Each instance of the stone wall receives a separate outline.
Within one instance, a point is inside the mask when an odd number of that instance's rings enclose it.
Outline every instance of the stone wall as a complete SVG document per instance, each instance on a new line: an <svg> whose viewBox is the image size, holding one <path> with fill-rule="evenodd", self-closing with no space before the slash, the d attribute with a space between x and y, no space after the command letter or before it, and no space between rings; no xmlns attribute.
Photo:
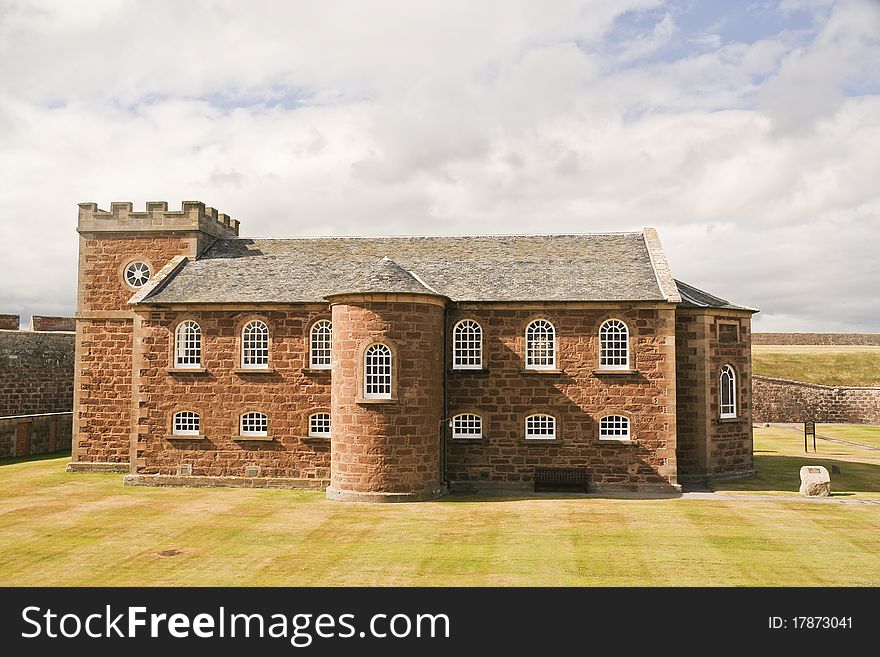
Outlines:
<svg viewBox="0 0 880 657"><path fill-rule="evenodd" d="M440 434L443 416L443 381L444 303L440 298L381 295L381 300L370 300L360 295L350 299L335 300L332 309L333 326L332 437L331 481L328 496L335 499L381 499L387 501L409 499L430 499L442 493ZM365 399L363 392L363 354L369 346L377 343L385 344L392 353L391 399Z"/></svg>
<svg viewBox="0 0 880 657"><path fill-rule="evenodd" d="M72 412L50 414L0 417L0 458L21 457L70 449L72 430Z"/></svg>
<svg viewBox="0 0 880 657"><path fill-rule="evenodd" d="M74 333L42 333L14 330L0 330L0 417L62 412L70 412L73 404L74 349L75 337Z"/></svg>
<svg viewBox="0 0 880 657"><path fill-rule="evenodd" d="M685 481L745 474L753 470L751 418L752 404L750 337L751 312L702 308L679 308L676 312L676 343L679 476ZM720 418L720 371L726 365L731 365L735 371L737 387L737 412L735 418Z"/></svg>
<svg viewBox="0 0 880 657"><path fill-rule="evenodd" d="M474 319L483 329L483 370L452 370L448 360L448 418L459 413L476 413L483 418L483 437L479 441L448 439L447 468L451 485L461 488L488 487L530 487L536 466L587 468L592 488L670 488L676 485L676 427L674 309L672 305L626 304L458 304L450 308L447 332L461 319ZM598 373L598 333L601 323L610 318L619 318L629 326L633 373ZM525 370L525 329L530 322L541 317L555 324L558 346L558 371ZM601 416L618 413L630 417L633 441L599 441L598 427ZM556 416L556 441L525 440L525 417L537 412Z"/></svg>
<svg viewBox="0 0 880 657"><path fill-rule="evenodd" d="M330 370L310 370L308 363L308 333L313 322L331 317L325 304L313 304L261 312L235 311L146 312L136 318L134 363L137 416L136 472L141 475L178 475L180 466L189 466L191 477L242 477L255 465L259 476L301 481L304 487L329 481L330 439L307 437L309 414L330 409ZM173 370L173 336L177 325L188 318L198 321L202 332L202 371ZM269 326L269 370L241 370L241 332L245 323L258 318ZM238 420L244 412L267 413L269 440L241 439ZM196 438L171 436L172 415L179 411L195 411L201 418L201 435Z"/></svg>
<svg viewBox="0 0 880 657"><path fill-rule="evenodd" d="M880 346L880 333L768 333L754 333L752 339L754 345L847 345L870 346Z"/></svg>
<svg viewBox="0 0 880 657"><path fill-rule="evenodd" d="M760 376L755 376L753 380L754 396L754 422L801 422L809 420L826 423L880 423L880 387L835 387Z"/></svg>
<svg viewBox="0 0 880 657"><path fill-rule="evenodd" d="M6 330L17 331L20 327L20 316L16 314L0 314L0 330Z"/></svg>
<svg viewBox="0 0 880 657"><path fill-rule="evenodd" d="M75 332L76 326L74 317L53 316L43 316L33 315L30 321L29 330L39 332L56 331Z"/></svg>

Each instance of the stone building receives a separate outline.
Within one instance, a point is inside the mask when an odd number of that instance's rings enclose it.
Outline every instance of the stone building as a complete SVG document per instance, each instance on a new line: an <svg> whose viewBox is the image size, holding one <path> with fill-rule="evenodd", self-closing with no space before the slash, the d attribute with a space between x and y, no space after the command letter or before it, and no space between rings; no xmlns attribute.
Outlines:
<svg viewBox="0 0 880 657"><path fill-rule="evenodd" d="M577 468L586 473L591 490L678 490L680 480L740 475L752 471L750 329L751 311L674 280L655 231L574 235L258 239L239 238L239 223L199 202L184 202L181 211L168 211L166 203L150 202L144 212L133 212L131 203L113 203L107 212L90 203L79 204L80 253L73 470L127 471L126 483L145 485L214 485L324 488L332 499L384 501L430 499L452 489L531 488L537 468Z"/></svg>

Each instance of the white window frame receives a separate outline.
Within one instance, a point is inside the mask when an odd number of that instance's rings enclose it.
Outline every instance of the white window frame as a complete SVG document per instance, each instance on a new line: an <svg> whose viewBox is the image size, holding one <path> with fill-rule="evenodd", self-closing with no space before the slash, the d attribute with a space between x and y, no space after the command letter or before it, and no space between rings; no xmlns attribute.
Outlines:
<svg viewBox="0 0 880 657"><path fill-rule="evenodd" d="M557 436L557 421L554 415L542 413L528 415L525 420L525 440L555 440ZM547 428L538 426L535 423L536 420L541 423L547 424L546 419L552 420L549 424L551 431L550 433L531 433L538 429Z"/></svg>
<svg viewBox="0 0 880 657"><path fill-rule="evenodd" d="M332 368L331 356L332 350L332 322L326 319L322 319L315 322L312 326L309 333L309 367L316 370ZM320 351L321 355L320 358L315 358Z"/></svg>
<svg viewBox="0 0 880 657"><path fill-rule="evenodd" d="M455 324L453 331L453 370L478 370L482 369L483 334L481 325L473 319L463 319Z"/></svg>
<svg viewBox="0 0 880 657"><path fill-rule="evenodd" d="M392 399L393 373L393 352L385 343L375 343L370 345L365 349L363 359L363 369L364 373L363 386L364 399ZM371 358L375 358L377 353L384 349L380 356L387 359L386 363L371 362ZM371 387L382 387L379 391L371 390ZM371 377L376 377L380 380L371 380Z"/></svg>
<svg viewBox="0 0 880 657"><path fill-rule="evenodd" d="M473 413L461 413L455 415L452 420L452 439L469 439L473 440L482 439L483 435L482 418L480 415ZM474 429L477 431L467 431Z"/></svg>
<svg viewBox="0 0 880 657"><path fill-rule="evenodd" d="M631 370L631 362L629 336L629 329L627 324L621 320L612 317L601 324L599 331L600 352L599 357L599 370ZM620 360L621 343L624 345L624 363L616 362ZM606 363L606 358L612 362ZM607 352L614 352L613 355Z"/></svg>
<svg viewBox="0 0 880 657"><path fill-rule="evenodd" d="M149 281L153 274L151 266L146 261L140 260L134 260L125 265L123 272L123 279L127 286L135 290L139 290ZM145 270L147 275L143 282L139 285L132 283L129 279L129 272L136 267L142 272Z"/></svg>
<svg viewBox="0 0 880 657"><path fill-rule="evenodd" d="M269 329L267 324L261 320L251 320L242 328L241 339L241 369L269 369ZM257 362L248 362L249 359Z"/></svg>
<svg viewBox="0 0 880 657"><path fill-rule="evenodd" d="M323 411L310 414L309 419L308 437L330 437L332 429L332 421L331 414L328 412ZM326 429L323 427L326 417ZM318 425L319 421L322 425Z"/></svg>
<svg viewBox="0 0 880 657"><path fill-rule="evenodd" d="M599 440L626 441L631 440L632 430L632 422L629 417L619 414L609 414L599 419Z"/></svg>
<svg viewBox="0 0 880 657"><path fill-rule="evenodd" d="M719 377L719 407L721 419L732 419L737 417L737 385L735 369L729 364L725 364L721 369ZM730 398L728 404L724 404L725 389L726 388Z"/></svg>
<svg viewBox="0 0 880 657"><path fill-rule="evenodd" d="M557 370L557 345L555 325L547 319L536 319L528 324L525 334L526 341L525 352L525 368L531 370ZM542 347L540 356L536 352L536 343L541 337L550 343L549 349ZM542 332L538 334L539 327Z"/></svg>
<svg viewBox="0 0 880 657"><path fill-rule="evenodd" d="M268 436L268 416L267 414L255 411L250 411L240 415L239 428L239 435L243 437L264 437ZM245 429L246 420L252 420L250 419L260 420L260 423L266 428L262 429Z"/></svg>
<svg viewBox="0 0 880 657"><path fill-rule="evenodd" d="M194 436L201 435L201 426L199 414L193 411L178 411L173 414L172 421L172 435L179 436ZM181 428L181 426L192 426L194 420L195 428ZM177 421L181 420L180 425Z"/></svg>
<svg viewBox="0 0 880 657"><path fill-rule="evenodd" d="M186 320L179 323L175 330L174 365L175 369L198 369L202 367L202 332L199 323L193 320ZM192 351L198 352L196 356L192 356L187 352Z"/></svg>

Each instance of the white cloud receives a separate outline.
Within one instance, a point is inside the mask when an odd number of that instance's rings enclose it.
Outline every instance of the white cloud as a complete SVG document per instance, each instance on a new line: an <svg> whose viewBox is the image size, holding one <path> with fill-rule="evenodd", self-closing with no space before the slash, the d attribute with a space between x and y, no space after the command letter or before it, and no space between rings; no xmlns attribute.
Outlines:
<svg viewBox="0 0 880 657"><path fill-rule="evenodd" d="M864 63L878 60L872 4L853 1L817 8L814 34L784 32L749 43L701 41L699 47L667 61L650 58L670 38L686 43L708 29L688 35L668 17L681 12L656 2L500 2L374 3L94 2L77 11L69 2L0 2L0 239L7 247L0 264L0 311L71 312L75 296L76 202L200 199L242 220L245 235L602 231L658 226L677 277L761 310L758 327L880 329L877 269L880 96L866 93L877 77ZM651 9L660 19L641 37L628 40L629 65L603 47L622 16Z"/></svg>

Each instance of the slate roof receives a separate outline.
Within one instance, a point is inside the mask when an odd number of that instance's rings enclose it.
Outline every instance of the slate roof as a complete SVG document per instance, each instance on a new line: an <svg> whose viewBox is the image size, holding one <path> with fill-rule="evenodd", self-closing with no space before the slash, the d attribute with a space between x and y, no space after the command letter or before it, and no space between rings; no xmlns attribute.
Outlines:
<svg viewBox="0 0 880 657"><path fill-rule="evenodd" d="M389 257L384 256L369 273L348 287L329 293L325 296L331 296L354 293L360 294L365 293L408 293L437 295L437 292L427 287L412 274L404 269Z"/></svg>
<svg viewBox="0 0 880 657"><path fill-rule="evenodd" d="M344 291L377 291L377 286L409 291L422 287L456 301L679 301L657 242L649 248L645 235L650 229L644 232L570 235L518 236L414 237L254 239L219 239L196 260L188 261L134 302L152 304L191 303L278 303L323 302L328 294ZM389 262L377 268L377 263L387 256Z"/></svg>
<svg viewBox="0 0 880 657"><path fill-rule="evenodd" d="M726 300L699 289L676 279L675 282L682 300L680 306L684 308L716 308L721 309L744 310L755 312L759 312L754 309L734 304Z"/></svg>

